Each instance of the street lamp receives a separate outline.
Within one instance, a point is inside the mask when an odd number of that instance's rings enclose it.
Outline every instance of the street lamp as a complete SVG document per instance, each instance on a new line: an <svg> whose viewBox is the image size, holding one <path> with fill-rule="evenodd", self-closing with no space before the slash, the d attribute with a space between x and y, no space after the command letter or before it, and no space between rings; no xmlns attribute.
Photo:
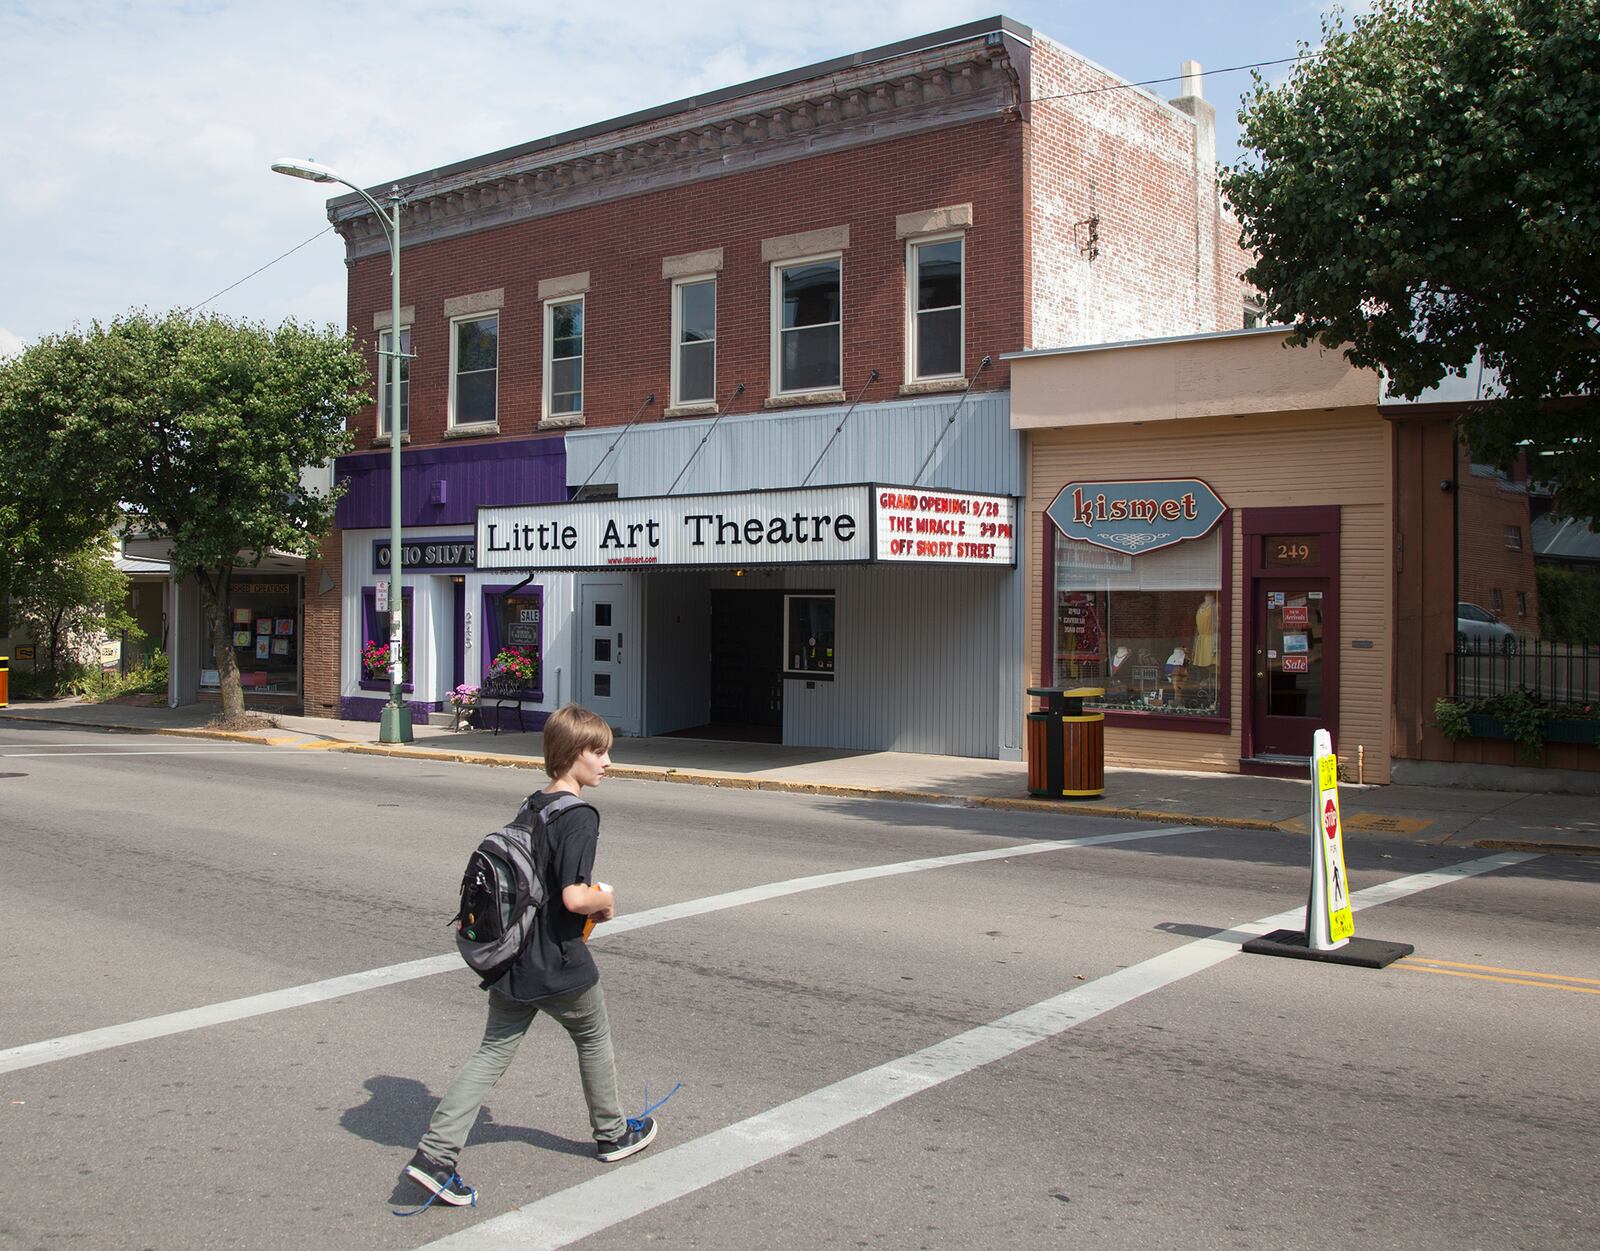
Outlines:
<svg viewBox="0 0 1600 1251"><path fill-rule="evenodd" d="M410 709L402 699L403 670L403 608L400 582L403 556L401 494L401 413L400 380L402 357L400 287L400 209L404 199L397 185L392 187L387 198L391 208L387 210L365 190L325 166L309 160L288 158L273 162L271 168L275 172L320 183L339 183L355 191L372 207L388 238L391 257L391 351L379 355L389 357L389 425L391 498L390 563L388 584L390 697L380 716L380 743L409 743L413 739Z"/></svg>

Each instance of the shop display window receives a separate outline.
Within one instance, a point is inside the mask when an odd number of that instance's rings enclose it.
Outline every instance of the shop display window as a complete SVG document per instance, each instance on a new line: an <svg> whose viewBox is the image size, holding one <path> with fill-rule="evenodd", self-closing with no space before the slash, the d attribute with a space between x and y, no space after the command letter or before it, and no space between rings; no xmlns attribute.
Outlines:
<svg viewBox="0 0 1600 1251"><path fill-rule="evenodd" d="M1106 696L1088 705L1109 710L1214 717L1220 715L1219 668L1221 649L1221 549L1218 533L1142 555L1111 551L1088 543L1057 537L1054 576L1054 686L1103 688Z"/></svg>
<svg viewBox="0 0 1600 1251"><path fill-rule="evenodd" d="M388 649L390 625L387 615L378 613L376 587L363 587L363 629L361 637L361 687L370 690L388 690L390 683ZM412 588L402 586L402 690L410 691L413 687L413 615Z"/></svg>
<svg viewBox="0 0 1600 1251"><path fill-rule="evenodd" d="M300 623L298 601L298 577L286 575L278 578L233 578L228 628L242 687L246 694L299 695ZM214 644L208 632L200 678L200 690L218 690L220 678Z"/></svg>
<svg viewBox="0 0 1600 1251"><path fill-rule="evenodd" d="M790 594L784 596L784 676L832 680L835 664L835 596L831 594Z"/></svg>
<svg viewBox="0 0 1600 1251"><path fill-rule="evenodd" d="M484 619L483 678L486 682L493 671L505 673L518 679L524 700L542 701L542 651L543 593L541 587L531 586L512 594L512 588L486 588L484 596Z"/></svg>

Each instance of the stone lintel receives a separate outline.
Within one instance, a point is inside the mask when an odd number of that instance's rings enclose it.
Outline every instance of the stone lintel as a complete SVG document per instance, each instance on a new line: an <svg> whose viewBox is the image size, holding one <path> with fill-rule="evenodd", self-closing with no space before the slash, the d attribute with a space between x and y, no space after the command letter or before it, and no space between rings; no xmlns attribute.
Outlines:
<svg viewBox="0 0 1600 1251"><path fill-rule="evenodd" d="M390 329L392 317L392 308L386 307L380 311L375 312L373 316L373 331L380 331ZM402 328L415 323L415 307L408 305L403 305L400 311Z"/></svg>
<svg viewBox="0 0 1600 1251"><path fill-rule="evenodd" d="M590 284L590 270L541 280L538 285L538 297L541 301L584 294L588 291Z"/></svg>
<svg viewBox="0 0 1600 1251"><path fill-rule="evenodd" d="M973 224L973 207L970 203L898 215L896 219L896 237L902 239L917 236L970 228Z"/></svg>
<svg viewBox="0 0 1600 1251"><path fill-rule="evenodd" d="M718 272L723 268L724 248L718 247L712 249L665 257L662 262L662 279L674 279Z"/></svg>
<svg viewBox="0 0 1600 1251"><path fill-rule="evenodd" d="M447 298L444 302L444 314L446 318L453 318L472 314L498 311L504 304L504 287L460 296Z"/></svg>
<svg viewBox="0 0 1600 1251"><path fill-rule="evenodd" d="M832 227L770 238L762 240L762 259L766 262L775 262L813 255L847 250L850 246L848 225Z"/></svg>

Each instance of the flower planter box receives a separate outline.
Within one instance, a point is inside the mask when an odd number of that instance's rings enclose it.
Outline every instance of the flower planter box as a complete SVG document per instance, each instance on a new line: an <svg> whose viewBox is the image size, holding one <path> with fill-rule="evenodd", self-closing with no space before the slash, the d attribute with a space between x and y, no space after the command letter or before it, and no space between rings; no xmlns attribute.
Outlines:
<svg viewBox="0 0 1600 1251"><path fill-rule="evenodd" d="M1600 720L1584 718L1554 719L1546 724L1544 738L1546 742L1591 745L1600 743ZM1480 714L1468 714L1467 719L1471 737L1506 740L1509 736L1502 721L1496 717Z"/></svg>
<svg viewBox="0 0 1600 1251"><path fill-rule="evenodd" d="M1546 725L1545 738L1547 742L1592 745L1600 743L1600 720L1589 718L1554 719Z"/></svg>

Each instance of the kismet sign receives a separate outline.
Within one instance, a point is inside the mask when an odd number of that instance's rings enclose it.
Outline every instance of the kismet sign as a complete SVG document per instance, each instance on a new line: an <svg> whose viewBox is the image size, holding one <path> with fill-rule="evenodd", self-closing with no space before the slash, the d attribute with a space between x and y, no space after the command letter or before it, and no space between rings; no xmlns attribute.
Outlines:
<svg viewBox="0 0 1600 1251"><path fill-rule="evenodd" d="M1205 482L1196 479L1101 482L1072 482L1063 487L1046 512L1063 536L1115 551L1138 554L1204 537L1218 524L1227 507Z"/></svg>

